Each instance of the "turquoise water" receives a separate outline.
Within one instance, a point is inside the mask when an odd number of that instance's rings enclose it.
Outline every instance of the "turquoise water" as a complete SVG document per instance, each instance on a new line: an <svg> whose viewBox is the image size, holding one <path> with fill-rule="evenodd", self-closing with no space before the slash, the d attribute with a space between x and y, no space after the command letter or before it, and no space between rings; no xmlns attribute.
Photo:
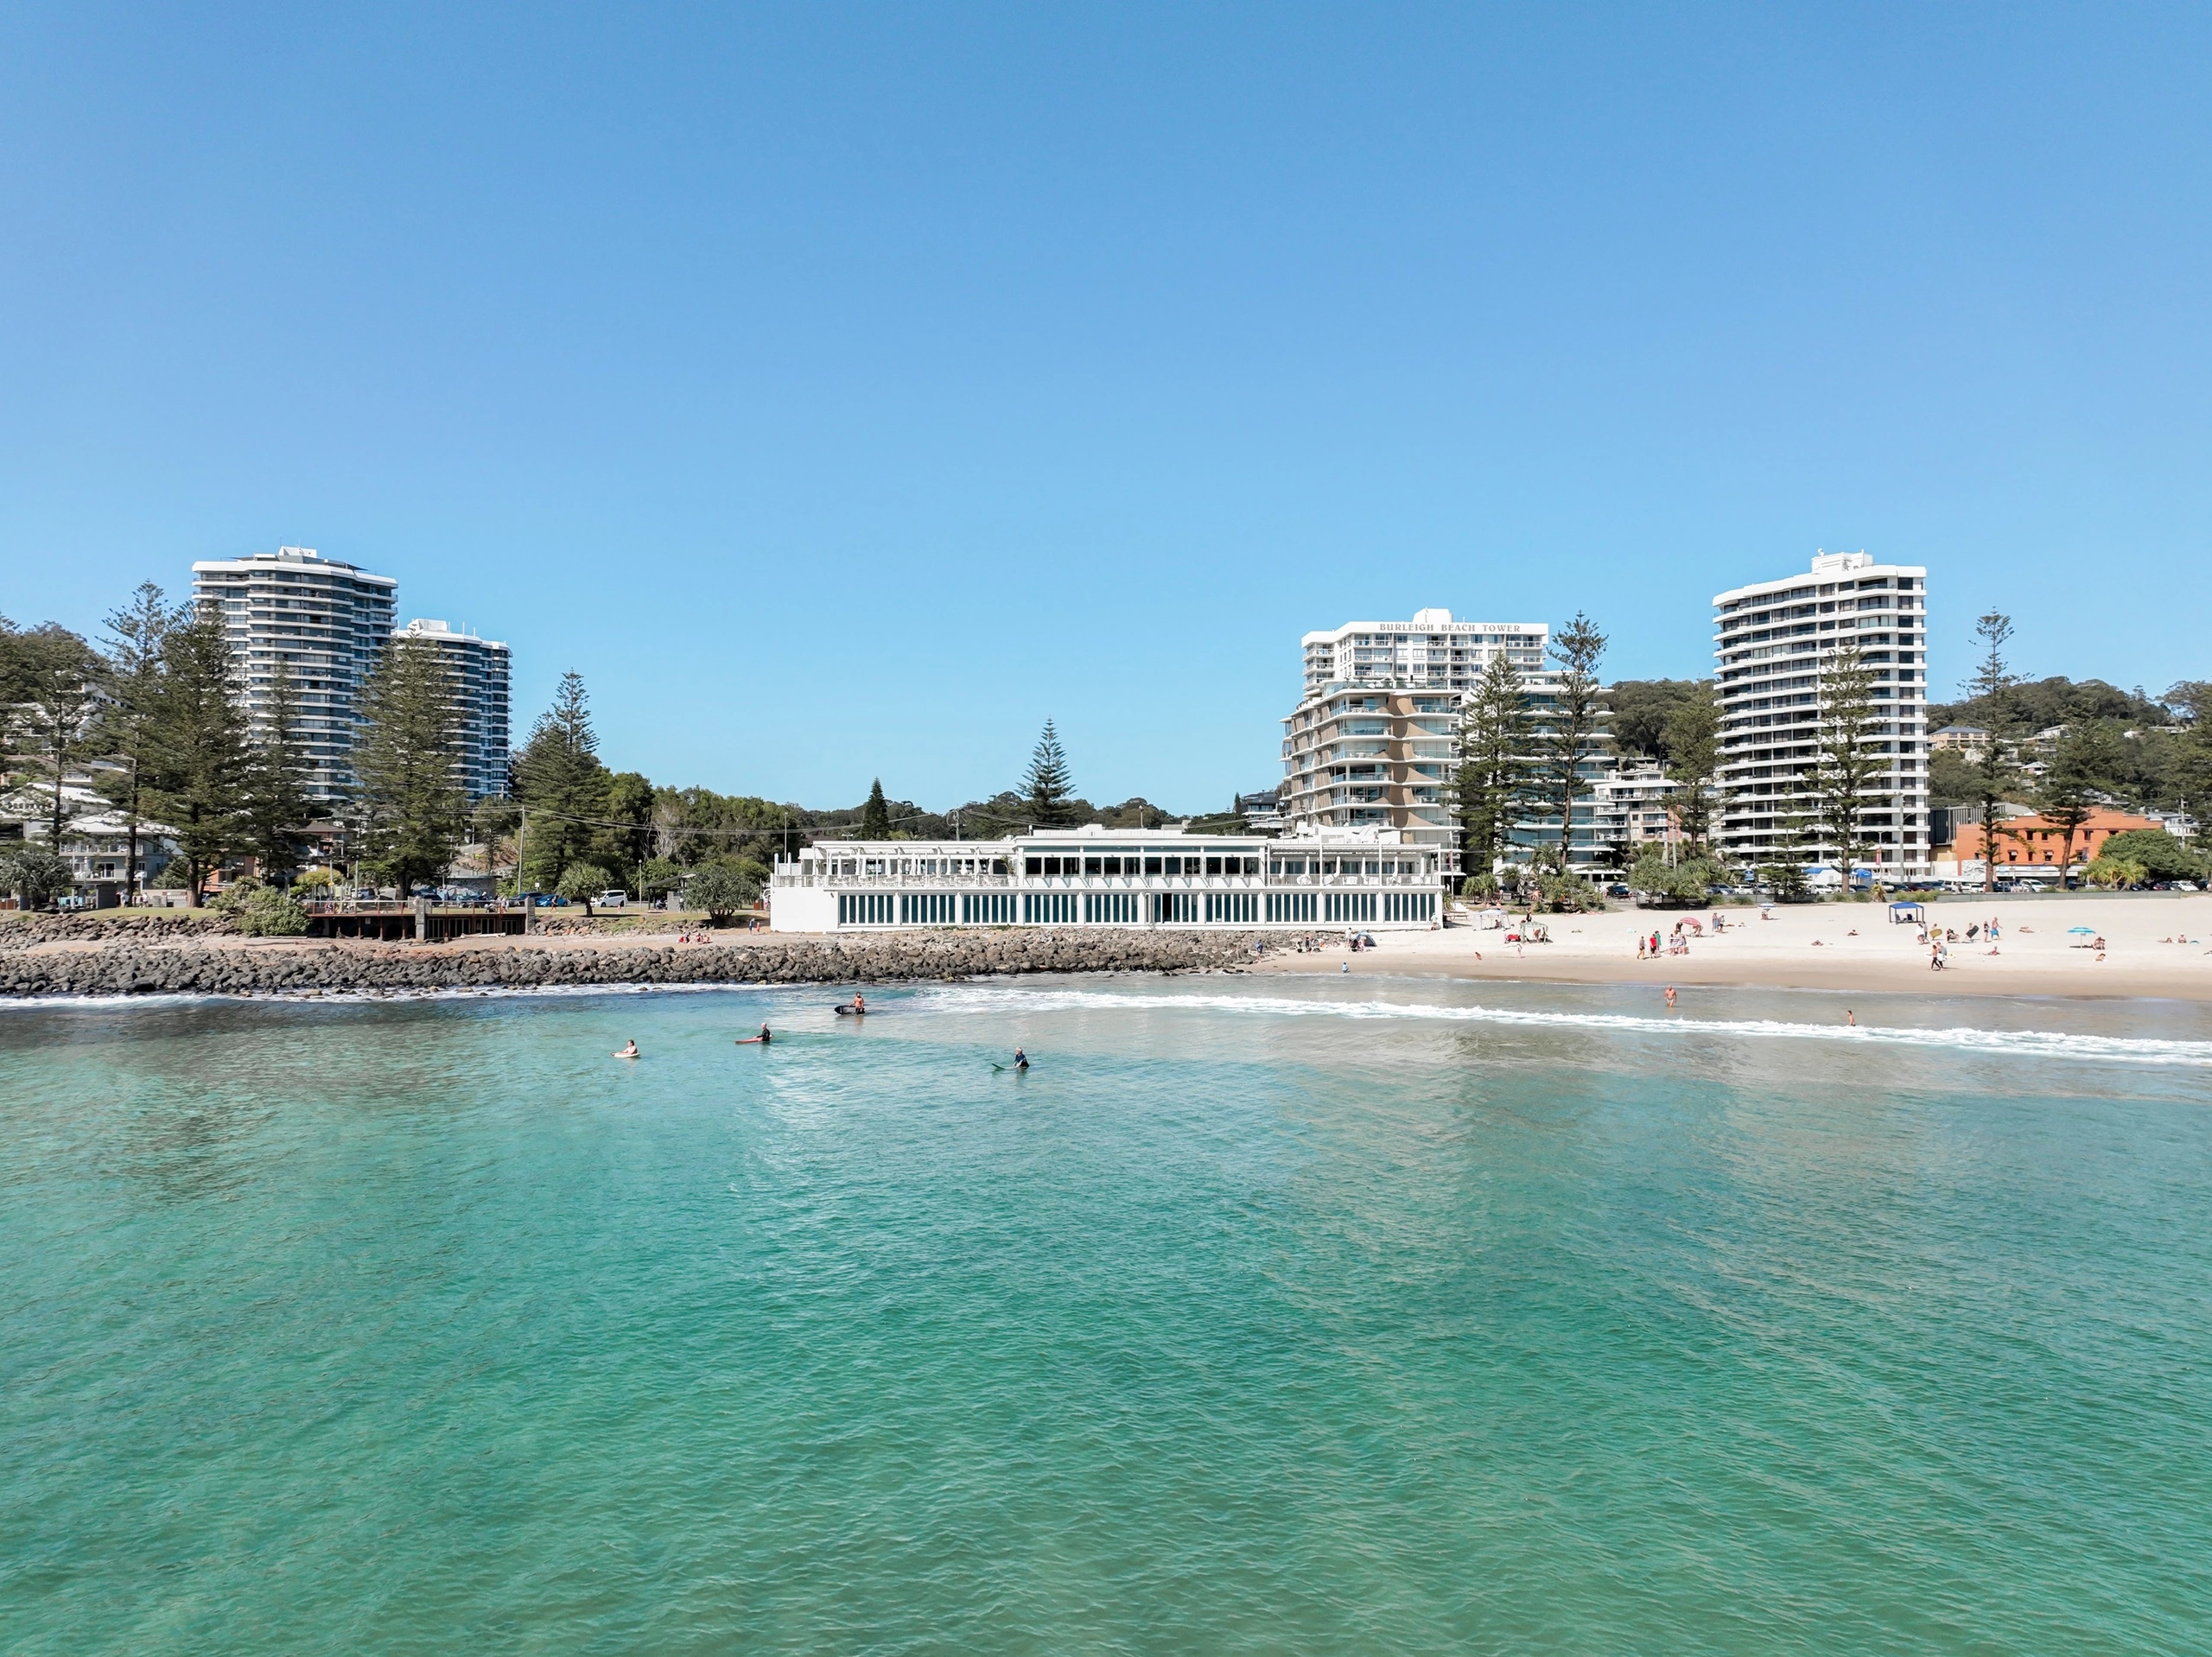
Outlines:
<svg viewBox="0 0 2212 1657"><path fill-rule="evenodd" d="M1859 999L1854 1034L1836 998L1694 992L1670 1021L1645 991L1184 977L885 991L865 1027L829 1015L825 991L0 1008L0 1642L12 1651L982 1651L2135 1652L2212 1650L2212 1021L2196 1008ZM766 1017L785 1038L767 1051L731 1044ZM1039 1061L1026 1077L990 1069L1019 1040Z"/></svg>

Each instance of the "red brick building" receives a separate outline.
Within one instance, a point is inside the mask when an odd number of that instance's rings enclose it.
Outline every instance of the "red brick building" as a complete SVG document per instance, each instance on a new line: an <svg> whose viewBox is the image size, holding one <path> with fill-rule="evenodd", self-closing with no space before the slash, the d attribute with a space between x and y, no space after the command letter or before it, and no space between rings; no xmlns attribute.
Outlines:
<svg viewBox="0 0 2212 1657"><path fill-rule="evenodd" d="M2032 815L2011 818L1999 828L1995 860L1998 866L2047 868L2056 873L2065 850L2062 828L2044 818ZM2161 828L2150 819L2113 809L2101 808L2086 819L2072 837L2072 861L2075 867L2094 860L2111 835L2133 830ZM1957 824L1952 855L1955 867L1980 863L1983 854L1982 825L1977 822Z"/></svg>

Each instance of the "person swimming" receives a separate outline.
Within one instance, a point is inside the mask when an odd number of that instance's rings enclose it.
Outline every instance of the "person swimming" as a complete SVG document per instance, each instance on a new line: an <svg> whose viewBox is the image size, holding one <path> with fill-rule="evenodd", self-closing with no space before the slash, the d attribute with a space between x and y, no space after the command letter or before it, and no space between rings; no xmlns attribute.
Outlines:
<svg viewBox="0 0 2212 1657"><path fill-rule="evenodd" d="M634 1039L631 1039L626 1044L625 1049L616 1051L612 1056L618 1058L634 1059L641 1056Z"/></svg>

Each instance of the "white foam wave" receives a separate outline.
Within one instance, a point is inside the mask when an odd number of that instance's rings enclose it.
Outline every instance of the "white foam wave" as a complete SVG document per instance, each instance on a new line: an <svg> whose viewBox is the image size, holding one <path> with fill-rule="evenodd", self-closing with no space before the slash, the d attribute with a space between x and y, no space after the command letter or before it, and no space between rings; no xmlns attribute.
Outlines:
<svg viewBox="0 0 2212 1657"><path fill-rule="evenodd" d="M1294 1018L1403 1020L1606 1031L1666 1036L1726 1036L1966 1051L2008 1057L2212 1069L2212 1042L2107 1037L2059 1032L1810 1024L1770 1019L1718 1019L1382 1001L1348 1001L1260 995L1178 994L1152 995L1076 989L1025 989L1008 985L951 987L924 993L932 1002L1034 1011L1096 1008L1189 1009Z"/></svg>

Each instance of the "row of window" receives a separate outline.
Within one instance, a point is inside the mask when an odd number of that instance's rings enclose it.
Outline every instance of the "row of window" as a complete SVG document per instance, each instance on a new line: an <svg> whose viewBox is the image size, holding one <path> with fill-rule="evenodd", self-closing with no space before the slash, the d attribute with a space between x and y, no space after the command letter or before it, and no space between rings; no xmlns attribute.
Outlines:
<svg viewBox="0 0 2212 1657"><path fill-rule="evenodd" d="M1103 924L1251 924L1262 917L1273 924L1433 921L1440 898L1435 892L1037 892L1019 894L1019 920L1031 925ZM1004 925L1016 922L1016 893L840 893L837 911L840 926Z"/></svg>
<svg viewBox="0 0 2212 1657"><path fill-rule="evenodd" d="M1025 873L1031 876L1046 875L1128 876L1145 875L1258 875L1262 861L1257 856L1141 856L1129 854L1084 856L1033 855L1025 858Z"/></svg>

